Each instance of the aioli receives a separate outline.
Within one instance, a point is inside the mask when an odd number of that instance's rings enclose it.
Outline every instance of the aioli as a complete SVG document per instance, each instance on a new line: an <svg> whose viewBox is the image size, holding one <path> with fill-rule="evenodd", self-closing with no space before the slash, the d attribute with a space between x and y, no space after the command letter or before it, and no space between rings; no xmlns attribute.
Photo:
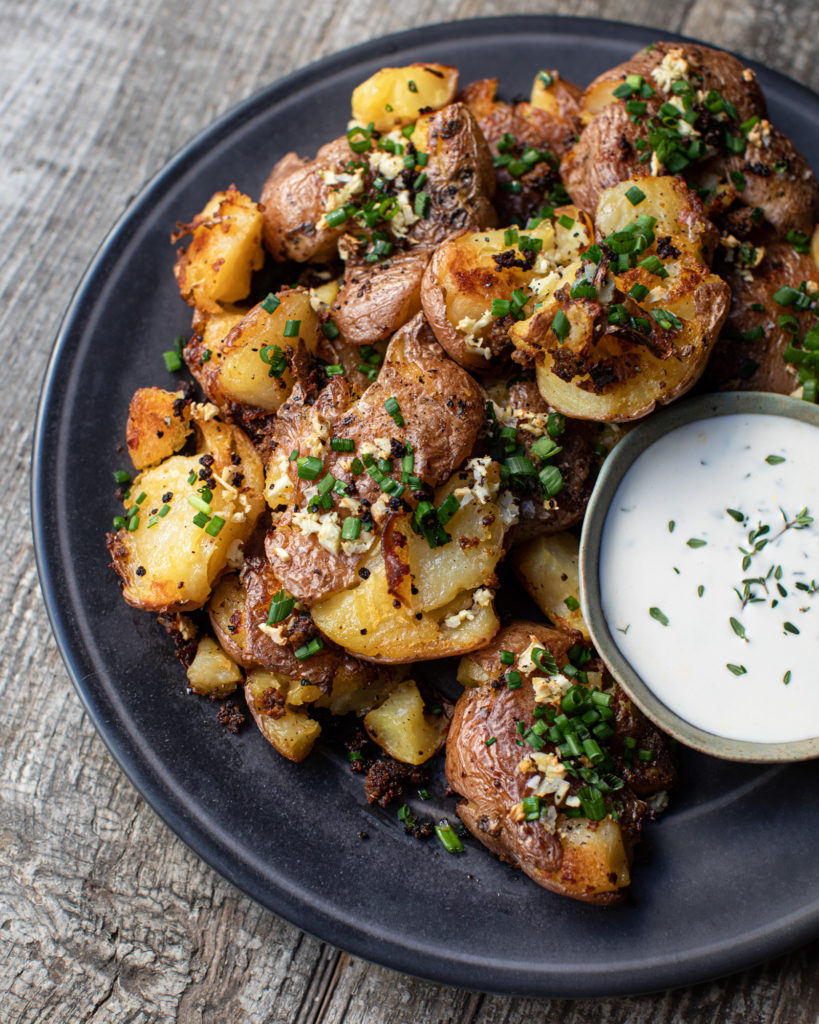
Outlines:
<svg viewBox="0 0 819 1024"><path fill-rule="evenodd" d="M660 700L692 724L726 738L763 742L783 742L819 736L819 592L819 524L807 520L819 515L819 427L785 417L748 414L721 416L688 424L667 434L639 456L626 473L609 508L602 537L599 567L602 607L612 635L625 658ZM764 583L745 583L762 577Z"/></svg>

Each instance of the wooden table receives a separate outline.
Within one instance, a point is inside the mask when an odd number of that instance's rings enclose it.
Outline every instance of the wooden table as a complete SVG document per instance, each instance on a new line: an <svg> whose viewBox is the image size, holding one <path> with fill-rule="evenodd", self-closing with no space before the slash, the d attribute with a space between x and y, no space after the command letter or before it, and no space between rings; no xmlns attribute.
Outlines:
<svg viewBox="0 0 819 1024"><path fill-rule="evenodd" d="M534 2L530 0L414 0L401 4L378 0L229 0L62 3L58 0L5 0L0 9L0 94L2 98L0 205L5 226L0 274L2 367L3 549L2 603L10 609L0 622L0 735L2 791L0 830L0 1019L18 1022L281 1021L317 1024L368 1022L635 1022L806 1022L819 1018L818 944L721 982L660 995L596 1002L548 1002L480 995L402 976L351 957L303 933L252 903L210 870L163 825L126 780L83 714L50 634L36 576L28 518L28 469L35 404L43 371L63 312L85 266L125 201L186 140L226 109L272 79L334 51L381 34L434 21L508 12L567 13L621 18L689 34L763 61L819 90L815 43L819 35L819 5L813 0L753 0L730 4L726 0Z"/></svg>

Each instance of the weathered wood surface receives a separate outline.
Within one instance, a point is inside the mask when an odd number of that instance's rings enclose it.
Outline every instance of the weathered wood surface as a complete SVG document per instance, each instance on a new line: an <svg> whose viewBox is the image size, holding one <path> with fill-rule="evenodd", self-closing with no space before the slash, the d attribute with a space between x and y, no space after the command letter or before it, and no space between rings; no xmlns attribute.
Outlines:
<svg viewBox="0 0 819 1024"><path fill-rule="evenodd" d="M813 1022L819 1019L819 943L719 983L661 995L597 1002L541 1002L478 995L397 975L326 946L259 908L204 866L153 814L122 775L80 709L51 638L36 578L28 520L28 464L36 395L52 341L74 286L123 202L190 136L260 85L330 52L386 32L441 20L507 12L570 13L621 18L687 33L752 56L819 89L815 42L819 34L819 7L814 0L724 0L632 1L420 0L413 2L311 0L202 2L5 0L0 5L0 207L5 227L0 282L3 477L0 522L4 523L0 634L0 776L0 1020L17 1022L282 1021L316 1024L371 1022L614 1022Z"/></svg>

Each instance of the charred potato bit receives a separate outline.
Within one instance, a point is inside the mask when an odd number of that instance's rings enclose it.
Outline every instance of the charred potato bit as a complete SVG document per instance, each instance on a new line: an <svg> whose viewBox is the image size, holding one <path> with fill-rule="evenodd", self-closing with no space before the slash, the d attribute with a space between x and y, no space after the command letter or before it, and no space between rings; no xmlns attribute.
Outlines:
<svg viewBox="0 0 819 1024"><path fill-rule="evenodd" d="M139 389L132 397L126 429L126 443L131 460L136 470L142 470L163 460L183 447L192 430L190 407L182 391L173 393L153 387Z"/></svg>
<svg viewBox="0 0 819 1024"><path fill-rule="evenodd" d="M662 177L623 182L601 194L596 221L599 244L589 248L582 258L560 270L540 291L540 299L531 318L514 325L510 332L517 347L535 358L538 386L547 403L565 415L583 419L621 422L639 418L690 390L704 370L714 341L728 312L730 297L728 286L708 269L715 231L703 215L700 201L678 178Z"/></svg>
<svg viewBox="0 0 819 1024"><path fill-rule="evenodd" d="M190 224L182 224L173 237L174 241L191 234L190 246L180 249L174 271L182 298L190 305L212 312L220 312L220 304L240 301L249 295L252 272L261 268L263 261L262 238L262 216L259 205L232 186L225 192L217 192Z"/></svg>
<svg viewBox="0 0 819 1024"><path fill-rule="evenodd" d="M471 833L493 852L551 891L603 906L620 900L629 884L633 853L644 819L652 817L651 807L636 795L649 796L673 785L674 775L664 738L632 707L620 711L624 698L597 666L579 633L554 631L542 625L520 621L504 629L487 648L464 659L459 677L469 684L457 703L447 742L446 772L450 787L464 798L457 811Z"/></svg>

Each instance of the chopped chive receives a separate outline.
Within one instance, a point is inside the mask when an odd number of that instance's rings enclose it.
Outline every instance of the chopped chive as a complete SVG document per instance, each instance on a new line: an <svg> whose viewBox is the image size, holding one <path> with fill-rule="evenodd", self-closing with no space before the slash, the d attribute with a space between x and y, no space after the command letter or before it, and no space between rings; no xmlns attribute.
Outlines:
<svg viewBox="0 0 819 1024"><path fill-rule="evenodd" d="M638 186L634 185L627 190L625 194L626 197L633 206L636 206L646 199L646 195Z"/></svg>
<svg viewBox="0 0 819 1024"><path fill-rule="evenodd" d="M279 306L281 301L275 294L271 292L266 297L260 304L262 309L271 315Z"/></svg>
<svg viewBox="0 0 819 1024"><path fill-rule="evenodd" d="M333 436L331 439L331 449L337 452L352 453L355 449L355 443L352 439Z"/></svg>
<svg viewBox="0 0 819 1024"><path fill-rule="evenodd" d="M182 367L182 360L179 354L174 350L162 352L164 362L167 370L170 372L178 372Z"/></svg>
<svg viewBox="0 0 819 1024"><path fill-rule="evenodd" d="M361 529L361 520L351 516L344 519L341 531L341 539L351 541L355 540L359 537Z"/></svg>
<svg viewBox="0 0 819 1024"><path fill-rule="evenodd" d="M460 839L446 819L441 819L440 825L434 827L436 834L447 851L452 854L456 854L464 852L464 847Z"/></svg>
<svg viewBox="0 0 819 1024"><path fill-rule="evenodd" d="M187 500L190 505L207 516L210 516L214 513L211 505L196 495L188 495Z"/></svg>
<svg viewBox="0 0 819 1024"><path fill-rule="evenodd" d="M656 607L650 607L649 612L650 616L664 626L669 626L669 618L664 614L660 608Z"/></svg>
<svg viewBox="0 0 819 1024"><path fill-rule="evenodd" d="M317 653L323 648L323 641L320 637L315 637L306 644L301 646L294 652L297 659L301 661L305 660Z"/></svg>
<svg viewBox="0 0 819 1024"><path fill-rule="evenodd" d="M698 596L701 598L704 595L705 589L704 585L699 585L697 589Z"/></svg>
<svg viewBox="0 0 819 1024"><path fill-rule="evenodd" d="M287 338L298 338L301 327L301 320L287 320L283 332L283 336Z"/></svg>
<svg viewBox="0 0 819 1024"><path fill-rule="evenodd" d="M555 314L551 325L551 329L562 343L568 335L570 330L570 323L563 310L558 310Z"/></svg>
<svg viewBox="0 0 819 1024"><path fill-rule="evenodd" d="M285 590L281 589L273 598L270 603L267 619L267 625L273 625L285 620L291 614L295 604L295 599L289 596Z"/></svg>
<svg viewBox="0 0 819 1024"><path fill-rule="evenodd" d="M501 650L500 654L500 658L501 664L508 665L514 664L515 656L511 651Z"/></svg>
<svg viewBox="0 0 819 1024"><path fill-rule="evenodd" d="M342 364L327 364L324 368L327 376L344 376L346 372Z"/></svg>
<svg viewBox="0 0 819 1024"><path fill-rule="evenodd" d="M485 745L487 748L495 744L496 742L496 737L492 736L494 737L491 737L485 741Z"/></svg>
<svg viewBox="0 0 819 1024"><path fill-rule="evenodd" d="M570 596L565 599L564 603L569 611L573 612L579 610L580 604L578 600L574 596Z"/></svg>
<svg viewBox="0 0 819 1024"><path fill-rule="evenodd" d="M740 676L747 673L746 666L727 663L726 667L736 676Z"/></svg>

